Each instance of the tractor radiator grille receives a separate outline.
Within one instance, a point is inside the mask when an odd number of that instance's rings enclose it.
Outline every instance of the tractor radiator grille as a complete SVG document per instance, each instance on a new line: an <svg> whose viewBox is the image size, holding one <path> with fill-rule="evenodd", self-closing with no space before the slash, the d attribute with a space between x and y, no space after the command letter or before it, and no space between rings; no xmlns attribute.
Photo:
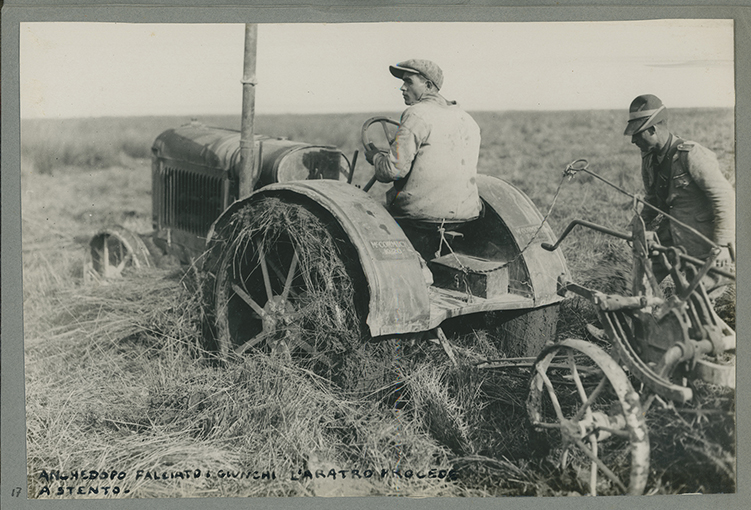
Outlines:
<svg viewBox="0 0 751 510"><path fill-rule="evenodd" d="M224 204L223 195L224 179L219 176L211 176L188 170L167 166L161 166L154 191L155 209L158 213L158 224L162 227L180 229L202 237L206 236L213 221L222 213Z"/></svg>

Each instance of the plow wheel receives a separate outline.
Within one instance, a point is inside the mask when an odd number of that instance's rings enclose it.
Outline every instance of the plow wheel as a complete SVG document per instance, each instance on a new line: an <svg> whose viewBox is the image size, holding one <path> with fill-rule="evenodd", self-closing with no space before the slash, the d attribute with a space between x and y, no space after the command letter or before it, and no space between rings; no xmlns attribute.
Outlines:
<svg viewBox="0 0 751 510"><path fill-rule="evenodd" d="M592 494L642 494L646 485L649 468L649 444L648 431L639 398L624 372L610 356L597 346L581 340L568 339L544 350L534 364L527 405L531 424L549 444L563 474L575 478L573 483Z"/></svg>
<svg viewBox="0 0 751 510"><path fill-rule="evenodd" d="M233 356L256 350L293 359L299 364L329 378L335 378L340 371L346 354L357 348L362 338L362 315L357 299L367 298L367 294L356 296L358 269L356 256L338 227L317 212L315 206L292 203L271 197L255 201L236 212L217 232L217 239L210 250L214 279L214 325L217 348L223 356Z"/></svg>
<svg viewBox="0 0 751 510"><path fill-rule="evenodd" d="M123 227L115 226L101 231L94 236L90 242L85 258L84 277L85 281L103 281L119 278L130 269L136 269L153 266L152 258L143 240L136 234Z"/></svg>

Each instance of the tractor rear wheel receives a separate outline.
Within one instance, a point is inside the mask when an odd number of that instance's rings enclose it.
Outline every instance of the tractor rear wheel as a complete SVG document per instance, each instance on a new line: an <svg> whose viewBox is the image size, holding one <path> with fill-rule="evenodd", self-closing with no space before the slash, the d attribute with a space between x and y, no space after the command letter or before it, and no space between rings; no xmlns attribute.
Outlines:
<svg viewBox="0 0 751 510"><path fill-rule="evenodd" d="M535 357L541 352L546 343L555 341L556 331L559 313L559 303L553 304L530 310L521 310L517 312L498 312L488 317L492 325L492 334L496 339L498 348L502 350L508 357Z"/></svg>
<svg viewBox="0 0 751 510"><path fill-rule="evenodd" d="M337 224L314 204L295 203L276 197L267 197L251 202L236 212L218 228L209 251L208 261L214 289L207 289L213 297L213 325L216 347L223 357L242 354L253 349L293 359L297 364L340 383L347 358L360 348L364 334L364 308L367 304L367 294L356 253Z"/></svg>
<svg viewBox="0 0 751 510"><path fill-rule="evenodd" d="M482 331L493 347L492 352L483 353L493 357L536 357L547 343L555 341L559 310L559 302L534 309L494 311L463 316L453 319L443 325L444 329L449 336L459 338L473 332Z"/></svg>

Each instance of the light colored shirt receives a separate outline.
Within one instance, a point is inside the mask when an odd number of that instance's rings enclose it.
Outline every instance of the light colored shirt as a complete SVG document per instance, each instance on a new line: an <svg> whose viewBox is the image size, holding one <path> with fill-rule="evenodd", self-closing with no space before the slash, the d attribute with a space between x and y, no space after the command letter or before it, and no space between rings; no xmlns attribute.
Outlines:
<svg viewBox="0 0 751 510"><path fill-rule="evenodd" d="M376 177L381 182L394 182L394 187L387 195L387 206L393 216L421 220L433 220L463 221L476 218L479 214L481 206L476 182L478 158L481 138L479 127L472 117L457 106L455 102L448 102L441 95L433 94L408 107L402 114L398 131L388 154L377 154L374 159Z"/></svg>

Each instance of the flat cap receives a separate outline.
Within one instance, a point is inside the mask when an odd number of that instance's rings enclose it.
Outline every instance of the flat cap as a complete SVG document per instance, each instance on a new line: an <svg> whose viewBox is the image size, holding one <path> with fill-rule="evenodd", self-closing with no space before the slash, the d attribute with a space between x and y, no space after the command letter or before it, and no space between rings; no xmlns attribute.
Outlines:
<svg viewBox="0 0 751 510"><path fill-rule="evenodd" d="M443 72L439 66L430 60L418 59L412 59L397 63L396 66L390 65L389 69L392 75L399 79L403 79L405 73L419 74L431 82L440 90L443 83Z"/></svg>
<svg viewBox="0 0 751 510"><path fill-rule="evenodd" d="M629 119L623 135L631 136L640 132L664 120L668 120L668 113L666 108L658 97L650 94L637 96L632 102L629 109Z"/></svg>

